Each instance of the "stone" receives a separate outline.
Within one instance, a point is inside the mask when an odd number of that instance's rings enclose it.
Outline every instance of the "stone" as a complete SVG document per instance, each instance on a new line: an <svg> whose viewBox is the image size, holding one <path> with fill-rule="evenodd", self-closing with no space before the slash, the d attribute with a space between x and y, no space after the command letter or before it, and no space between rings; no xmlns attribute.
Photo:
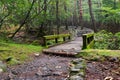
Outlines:
<svg viewBox="0 0 120 80"><path fill-rule="evenodd" d="M113 77L111 76L109 76L104 79L105 80L113 80Z"/></svg>
<svg viewBox="0 0 120 80"><path fill-rule="evenodd" d="M80 71L82 72L78 73L78 76L80 76L84 77L85 76L84 72Z"/></svg>
<svg viewBox="0 0 120 80"><path fill-rule="evenodd" d="M34 53L35 57L37 57L41 55L38 53Z"/></svg>
<svg viewBox="0 0 120 80"><path fill-rule="evenodd" d="M74 75L75 76L71 76L70 79L71 80L84 80L83 77Z"/></svg>
<svg viewBox="0 0 120 80"><path fill-rule="evenodd" d="M63 73L61 72L53 72L53 75L55 76L59 76Z"/></svg>
<svg viewBox="0 0 120 80"><path fill-rule="evenodd" d="M39 70L39 71L34 74L37 76L42 76L43 73Z"/></svg>
<svg viewBox="0 0 120 80"><path fill-rule="evenodd" d="M77 64L76 66L75 64L75 69L83 69L84 68L83 64Z"/></svg>
<svg viewBox="0 0 120 80"><path fill-rule="evenodd" d="M48 68L47 67L43 67L42 70L48 70Z"/></svg>
<svg viewBox="0 0 120 80"><path fill-rule="evenodd" d="M7 62L12 60L14 58L10 56L10 57L7 58L6 61Z"/></svg>
<svg viewBox="0 0 120 80"><path fill-rule="evenodd" d="M0 67L0 73L4 72L3 71L2 67L1 69Z"/></svg>
<svg viewBox="0 0 120 80"><path fill-rule="evenodd" d="M74 64L77 64L84 61L84 59L80 58L78 59L76 59L72 61Z"/></svg>
<svg viewBox="0 0 120 80"><path fill-rule="evenodd" d="M57 66L54 68L59 69L61 68L61 66Z"/></svg>
<svg viewBox="0 0 120 80"><path fill-rule="evenodd" d="M71 68L71 72L79 72L81 70L79 69Z"/></svg>
<svg viewBox="0 0 120 80"><path fill-rule="evenodd" d="M4 70L5 69L8 67L1 61L0 62L0 69Z"/></svg>
<svg viewBox="0 0 120 80"><path fill-rule="evenodd" d="M119 58L117 57L112 57L108 59L110 60L108 61L115 62L119 62Z"/></svg>

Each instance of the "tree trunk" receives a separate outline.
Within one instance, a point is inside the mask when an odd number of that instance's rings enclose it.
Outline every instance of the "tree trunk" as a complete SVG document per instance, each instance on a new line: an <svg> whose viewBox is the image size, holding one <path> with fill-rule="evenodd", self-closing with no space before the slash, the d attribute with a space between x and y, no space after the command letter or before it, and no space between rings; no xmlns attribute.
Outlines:
<svg viewBox="0 0 120 80"><path fill-rule="evenodd" d="M43 10L44 14L43 17L44 15L44 20L39 28L39 33L38 31L37 37L40 37L41 35L41 37L45 35L44 28L48 25L46 24L47 22L47 17L46 19L47 13L46 15L47 9L47 0L44 0L44 12Z"/></svg>
<svg viewBox="0 0 120 80"><path fill-rule="evenodd" d="M79 22L82 30L83 28L83 15L82 4L82 0L79 0L79 12L80 16L79 17Z"/></svg>
<svg viewBox="0 0 120 80"><path fill-rule="evenodd" d="M59 0L56 0L56 17L57 29L57 34L59 34L60 33L59 28L60 28L60 24L59 13Z"/></svg>
<svg viewBox="0 0 120 80"><path fill-rule="evenodd" d="M77 16L77 8L76 4L77 6L76 2L77 4L76 0L74 2L74 9L73 16L73 20L74 26L78 27L78 23Z"/></svg>
<svg viewBox="0 0 120 80"><path fill-rule="evenodd" d="M2 26L4 22L4 21L10 14L10 12L5 16L4 17L0 22L0 30Z"/></svg>
<svg viewBox="0 0 120 80"><path fill-rule="evenodd" d="M29 9L27 14L25 18L22 23L21 23L19 27L11 37L12 38L18 33L16 32L20 32L18 31L23 27L30 15L30 13L33 7L35 2L37 1L35 0L33 0L32 5L31 3L30 9Z"/></svg>
<svg viewBox="0 0 120 80"><path fill-rule="evenodd" d="M117 4L116 0L114 0L114 4L113 9L116 9L117 7L117 6L116 2Z"/></svg>
<svg viewBox="0 0 120 80"><path fill-rule="evenodd" d="M89 10L89 11L91 18L92 23L94 31L96 32L96 25L93 13L92 12L92 4L91 0L88 0Z"/></svg>
<svg viewBox="0 0 120 80"><path fill-rule="evenodd" d="M66 16L65 23L65 29L68 30L68 21ZM67 8L66 3L64 3L64 8L66 14L67 12Z"/></svg>

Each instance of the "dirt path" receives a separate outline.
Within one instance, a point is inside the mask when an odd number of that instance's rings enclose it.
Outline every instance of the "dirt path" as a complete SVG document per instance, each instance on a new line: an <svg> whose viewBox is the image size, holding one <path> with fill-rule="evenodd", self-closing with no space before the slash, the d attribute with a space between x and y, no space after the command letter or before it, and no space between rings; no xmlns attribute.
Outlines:
<svg viewBox="0 0 120 80"><path fill-rule="evenodd" d="M52 56L43 54L40 56L35 58L33 61L20 65L8 68L9 69L5 72L7 73L4 73L0 74L0 80L67 80L67 79L69 75L69 63L72 59L73 61L73 58L64 57L56 56Z"/></svg>

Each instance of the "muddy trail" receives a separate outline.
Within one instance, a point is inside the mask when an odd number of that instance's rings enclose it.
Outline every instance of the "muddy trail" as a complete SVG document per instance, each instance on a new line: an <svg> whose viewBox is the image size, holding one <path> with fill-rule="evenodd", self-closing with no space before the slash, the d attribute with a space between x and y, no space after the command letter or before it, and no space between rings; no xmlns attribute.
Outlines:
<svg viewBox="0 0 120 80"><path fill-rule="evenodd" d="M0 80L67 80L67 79L69 76L69 65L70 61L74 59L74 58L67 57L63 57L52 55L48 55L42 54L39 56L34 58L34 60L30 62L25 63L21 65L10 67L9 67L5 73L1 73L0 76Z"/></svg>
<svg viewBox="0 0 120 80"><path fill-rule="evenodd" d="M88 63L87 64L86 71L85 80L120 80L120 61L115 62L107 60L103 62L99 62L91 61Z"/></svg>

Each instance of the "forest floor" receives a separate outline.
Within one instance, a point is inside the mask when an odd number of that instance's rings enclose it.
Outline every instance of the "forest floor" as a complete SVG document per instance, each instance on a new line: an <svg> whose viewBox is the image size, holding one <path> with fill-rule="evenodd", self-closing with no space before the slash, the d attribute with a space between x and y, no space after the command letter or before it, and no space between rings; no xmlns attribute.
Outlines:
<svg viewBox="0 0 120 80"><path fill-rule="evenodd" d="M10 67L8 67L7 71L3 73L0 73L0 80L67 80L69 76L69 72L70 62L75 59L77 58L75 58L67 57L51 55L42 54L39 56L31 56L34 57L33 61L30 61L23 64ZM112 61L111 57L109 60L103 61L88 61L87 64L86 71L85 80L105 80L105 79L105 78L113 78L113 80L120 80L120 62L115 60ZM107 79L106 80L109 80L111 79Z"/></svg>
<svg viewBox="0 0 120 80"><path fill-rule="evenodd" d="M85 80L120 80L120 50L98 50L93 49L89 50L85 50L78 55L79 56L85 59L87 63L86 67L86 71Z"/></svg>
<svg viewBox="0 0 120 80"><path fill-rule="evenodd" d="M86 75L85 80L120 80L120 62L115 62L117 63L109 61L99 62L92 61L88 63L87 62Z"/></svg>
<svg viewBox="0 0 120 80"><path fill-rule="evenodd" d="M1 73L0 76L0 80L67 80L67 79L69 76L69 67L71 60L72 60L75 58L63 57L58 56L50 55L41 54L40 56L34 57L34 60L30 62L28 62L24 64L18 65L17 66L9 67L5 73Z"/></svg>

